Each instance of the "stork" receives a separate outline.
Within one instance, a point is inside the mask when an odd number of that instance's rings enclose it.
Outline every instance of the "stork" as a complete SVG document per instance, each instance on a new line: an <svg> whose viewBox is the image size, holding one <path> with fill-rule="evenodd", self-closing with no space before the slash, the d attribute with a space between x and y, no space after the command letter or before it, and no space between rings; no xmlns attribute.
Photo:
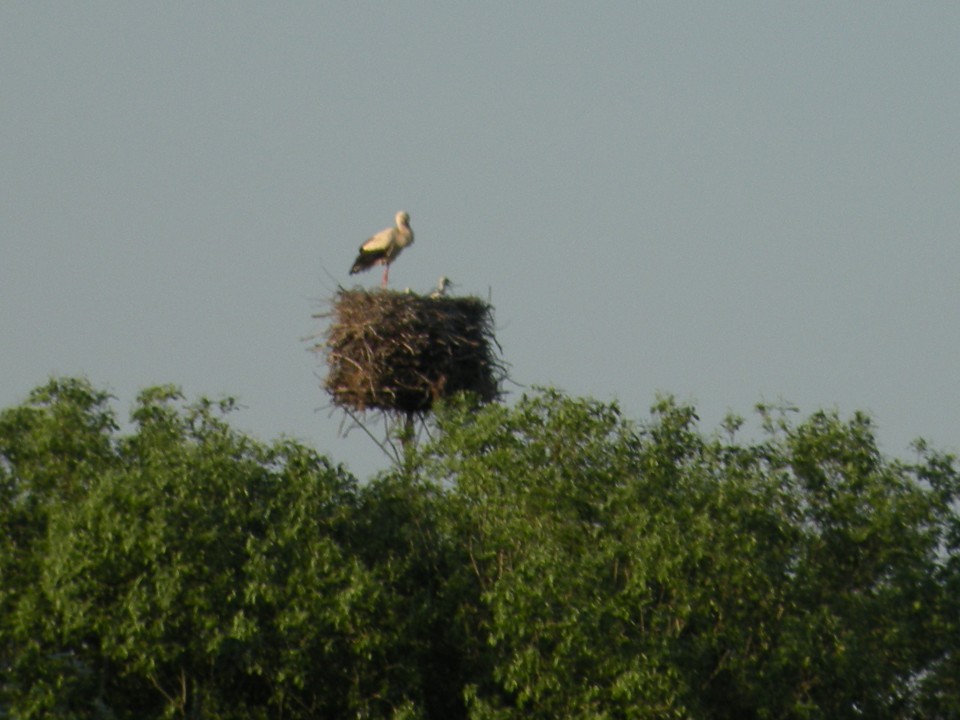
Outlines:
<svg viewBox="0 0 960 720"><path fill-rule="evenodd" d="M445 297L446 293L453 285L452 281L446 276L441 276L438 282L436 289L430 293L429 297L433 299L437 299Z"/></svg>
<svg viewBox="0 0 960 720"><path fill-rule="evenodd" d="M400 210L395 217L396 227L384 229L371 237L360 246L358 255L350 271L351 275L367 269L377 264L385 265L381 286L386 288L388 281L389 266L395 260L402 250L413 243L414 237L408 213Z"/></svg>

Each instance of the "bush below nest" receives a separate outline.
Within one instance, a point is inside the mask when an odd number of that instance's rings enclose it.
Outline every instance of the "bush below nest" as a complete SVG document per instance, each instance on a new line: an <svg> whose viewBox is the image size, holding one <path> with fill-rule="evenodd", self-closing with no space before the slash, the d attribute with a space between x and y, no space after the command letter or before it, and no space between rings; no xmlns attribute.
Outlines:
<svg viewBox="0 0 960 720"><path fill-rule="evenodd" d="M374 409L410 415L429 411L437 400L462 392L474 393L483 403L495 400L500 396L499 383L506 374L493 349L497 344L493 332L492 306L475 297L430 297L409 293L340 289L333 301L330 326L323 341L314 348L327 356L328 374L324 384L335 405L352 410Z"/></svg>

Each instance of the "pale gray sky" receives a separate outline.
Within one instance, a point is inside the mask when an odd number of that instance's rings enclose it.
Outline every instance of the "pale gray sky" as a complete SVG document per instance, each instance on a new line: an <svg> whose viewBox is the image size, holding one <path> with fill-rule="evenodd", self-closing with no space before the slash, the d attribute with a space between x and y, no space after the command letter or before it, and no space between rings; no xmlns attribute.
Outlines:
<svg viewBox="0 0 960 720"><path fill-rule="evenodd" d="M696 403L709 430L728 409L748 415L756 401L786 399L807 413L822 407L871 412L886 453L902 456L917 435L944 449L960 450L960 139L960 2L280 3L158 3L0 2L0 407L16 403L51 374L82 374L118 395L123 413L143 386L173 382L191 394L235 394L246 407L235 423L265 440L284 434L304 440L365 477L385 462L358 432L344 441L318 387L320 367L301 339L318 329L311 317L338 282L349 284L348 270L359 243L407 209L418 240L391 269L392 285L427 290L445 273L465 292L493 296L504 354L515 380L618 401L632 417L644 417L658 390ZM358 278L367 287L379 283L376 271Z"/></svg>

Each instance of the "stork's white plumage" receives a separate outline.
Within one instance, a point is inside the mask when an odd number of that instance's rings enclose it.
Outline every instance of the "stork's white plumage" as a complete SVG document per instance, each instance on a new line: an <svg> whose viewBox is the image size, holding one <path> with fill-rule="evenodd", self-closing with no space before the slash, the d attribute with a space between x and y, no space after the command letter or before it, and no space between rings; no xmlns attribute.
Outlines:
<svg viewBox="0 0 960 720"><path fill-rule="evenodd" d="M351 275L367 269L377 264L384 264L384 272L382 282L382 287L387 287L389 266L395 260L402 250L413 243L414 237L408 213L401 211L396 214L395 220L396 226L381 231L370 238L360 246L358 255L350 271Z"/></svg>
<svg viewBox="0 0 960 720"><path fill-rule="evenodd" d="M452 287L453 285L452 281L446 276L441 276L438 282L436 289L432 291L429 297L435 299L441 298L445 296L448 289Z"/></svg>

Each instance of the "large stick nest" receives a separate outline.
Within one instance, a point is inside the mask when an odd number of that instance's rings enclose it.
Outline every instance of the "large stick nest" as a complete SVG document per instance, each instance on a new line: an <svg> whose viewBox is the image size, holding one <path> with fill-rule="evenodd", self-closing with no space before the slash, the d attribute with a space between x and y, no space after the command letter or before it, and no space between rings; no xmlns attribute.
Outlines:
<svg viewBox="0 0 960 720"><path fill-rule="evenodd" d="M484 403L500 398L500 383L506 373L493 348L498 347L493 332L492 306L475 297L431 297L385 290L346 290L341 288L333 300L330 325L323 339L314 349L326 353L328 372L324 385L335 405L357 411L372 409L412 415L428 412L437 400L462 392L474 393Z"/></svg>

